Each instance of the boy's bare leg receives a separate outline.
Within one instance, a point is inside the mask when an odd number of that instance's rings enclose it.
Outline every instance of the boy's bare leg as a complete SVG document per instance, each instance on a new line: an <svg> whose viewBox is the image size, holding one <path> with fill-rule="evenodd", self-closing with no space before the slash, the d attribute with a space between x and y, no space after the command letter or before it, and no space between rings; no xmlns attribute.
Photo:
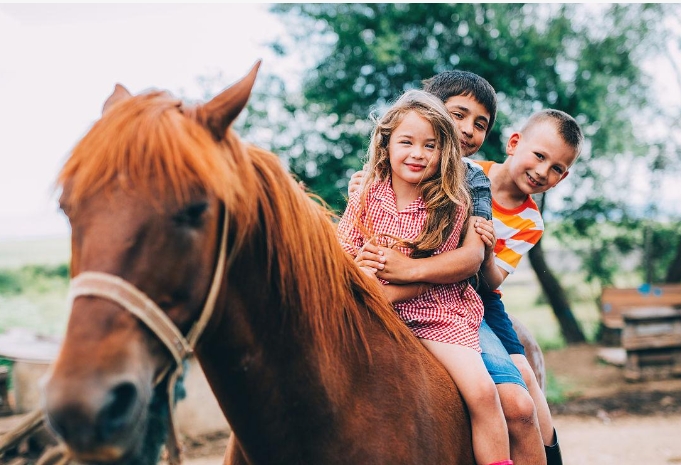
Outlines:
<svg viewBox="0 0 681 465"><path fill-rule="evenodd" d="M540 387L526 357L521 354L512 354L511 358L520 371L523 378L528 387L530 394L535 405L542 438L544 445L549 446L555 444L554 433L554 427L549 406L544 393Z"/></svg>
<svg viewBox="0 0 681 465"><path fill-rule="evenodd" d="M515 465L546 465L546 459L534 403L528 391L518 384L512 383L496 384L509 433L511 458Z"/></svg>

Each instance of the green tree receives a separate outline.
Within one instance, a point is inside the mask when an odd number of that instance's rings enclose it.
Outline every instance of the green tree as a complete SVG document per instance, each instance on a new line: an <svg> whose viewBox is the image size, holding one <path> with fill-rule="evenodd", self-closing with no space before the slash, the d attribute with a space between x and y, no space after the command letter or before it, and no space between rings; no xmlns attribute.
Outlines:
<svg viewBox="0 0 681 465"><path fill-rule="evenodd" d="M607 267L608 260L588 260L590 254L613 257L613 242L640 248L641 224L648 224L650 256L664 256L658 245L680 243L679 229L663 228L633 207L627 194L627 178L612 175L628 164L663 170L680 157L677 145L663 135L654 140L637 129L637 118L660 114L651 97L649 76L640 68L648 54L664 52L659 29L665 18L680 11L678 5L632 4L350 4L276 4L271 9L289 24L290 38L272 46L283 55L301 55L309 66L299 92L289 92L282 80L277 87L268 86L266 94L279 101L277 113L272 111L271 104L254 103L254 112L267 111L268 124L279 125L286 136L270 144L271 149L286 156L291 171L339 211L343 210L348 177L362 165L369 133L368 116L407 89L420 87L422 80L449 68L467 69L486 77L498 92L499 108L498 121L480 155L498 162L503 159L504 128L517 128L530 113L549 106L571 113L582 124L588 144L561 191L550 191L543 200L546 220L563 224L560 236L568 243L586 243L585 266L591 278L611 283L615 266ZM545 261L541 241L530 260L552 305L567 342L584 341L584 335L574 319L566 296ZM601 240L599 230L609 223L614 242ZM667 264L674 264L667 248Z"/></svg>

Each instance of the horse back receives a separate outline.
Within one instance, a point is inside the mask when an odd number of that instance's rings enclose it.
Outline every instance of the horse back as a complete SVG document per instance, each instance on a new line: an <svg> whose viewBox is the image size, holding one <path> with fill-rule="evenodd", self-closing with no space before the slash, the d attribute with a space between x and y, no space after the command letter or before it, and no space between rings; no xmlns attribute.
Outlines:
<svg viewBox="0 0 681 465"><path fill-rule="evenodd" d="M390 338L377 335L373 339L371 361L357 379L357 392L361 390L367 394L364 398L357 399L354 405L354 413L349 420L365 439L352 445L350 451L356 451L355 458L345 463L369 463L362 461L363 453L371 457L373 449L377 452L376 457L394 457L390 463L417 464L421 463L469 465L474 465L470 419L462 397L450 376L440 362L418 342L397 352Z"/></svg>
<svg viewBox="0 0 681 465"><path fill-rule="evenodd" d="M367 359L338 366L337 370L347 381L337 384L338 391L333 396L333 406L324 420L310 418L309 422L325 426L313 428L306 437L296 437L290 449L275 457L270 457L261 463L274 464L303 463L323 463L328 465L369 464L412 465L429 464L474 465L470 419L461 395L443 366L415 339L412 344L401 345L379 328L366 334L371 341L371 349ZM225 456L224 465L256 465L264 457L249 459L242 448L237 435L232 434ZM289 425L296 424L295 431L302 428L299 418L289 418ZM252 446L254 437L243 438ZM310 390L310 396L319 396Z"/></svg>

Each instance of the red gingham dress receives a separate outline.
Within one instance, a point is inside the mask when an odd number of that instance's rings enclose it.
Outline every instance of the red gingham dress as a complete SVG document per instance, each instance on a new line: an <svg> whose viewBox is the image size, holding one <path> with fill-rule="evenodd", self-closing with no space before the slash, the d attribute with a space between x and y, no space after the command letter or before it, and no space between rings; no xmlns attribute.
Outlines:
<svg viewBox="0 0 681 465"><path fill-rule="evenodd" d="M395 303L394 307L401 318L417 337L430 340L461 345L472 348L480 352L478 332L483 315L483 305L478 295L466 280L455 284L436 285L421 295L406 301ZM359 218L361 224L376 235L387 234L407 240L415 240L426 223L426 205L420 197L410 204L403 211L397 212L395 195L389 180L376 182L369 189L366 208ZM337 234L342 247L354 257L370 238L364 236L355 223L359 212L360 202L360 194L356 191L350 198L346 209L338 225ZM454 228L449 238L434 254L456 249L465 217L461 209L457 209ZM409 256L411 250L400 247L400 251ZM395 240L388 239L389 243Z"/></svg>

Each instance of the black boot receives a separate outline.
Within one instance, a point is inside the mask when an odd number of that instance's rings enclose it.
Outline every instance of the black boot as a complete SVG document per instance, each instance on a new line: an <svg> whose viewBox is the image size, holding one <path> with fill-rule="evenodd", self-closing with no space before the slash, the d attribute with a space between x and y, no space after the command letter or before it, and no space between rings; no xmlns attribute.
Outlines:
<svg viewBox="0 0 681 465"><path fill-rule="evenodd" d="M563 463L560 448L557 437L557 434L554 428L554 441L552 445L548 446L544 445L547 459L547 465L563 465Z"/></svg>

